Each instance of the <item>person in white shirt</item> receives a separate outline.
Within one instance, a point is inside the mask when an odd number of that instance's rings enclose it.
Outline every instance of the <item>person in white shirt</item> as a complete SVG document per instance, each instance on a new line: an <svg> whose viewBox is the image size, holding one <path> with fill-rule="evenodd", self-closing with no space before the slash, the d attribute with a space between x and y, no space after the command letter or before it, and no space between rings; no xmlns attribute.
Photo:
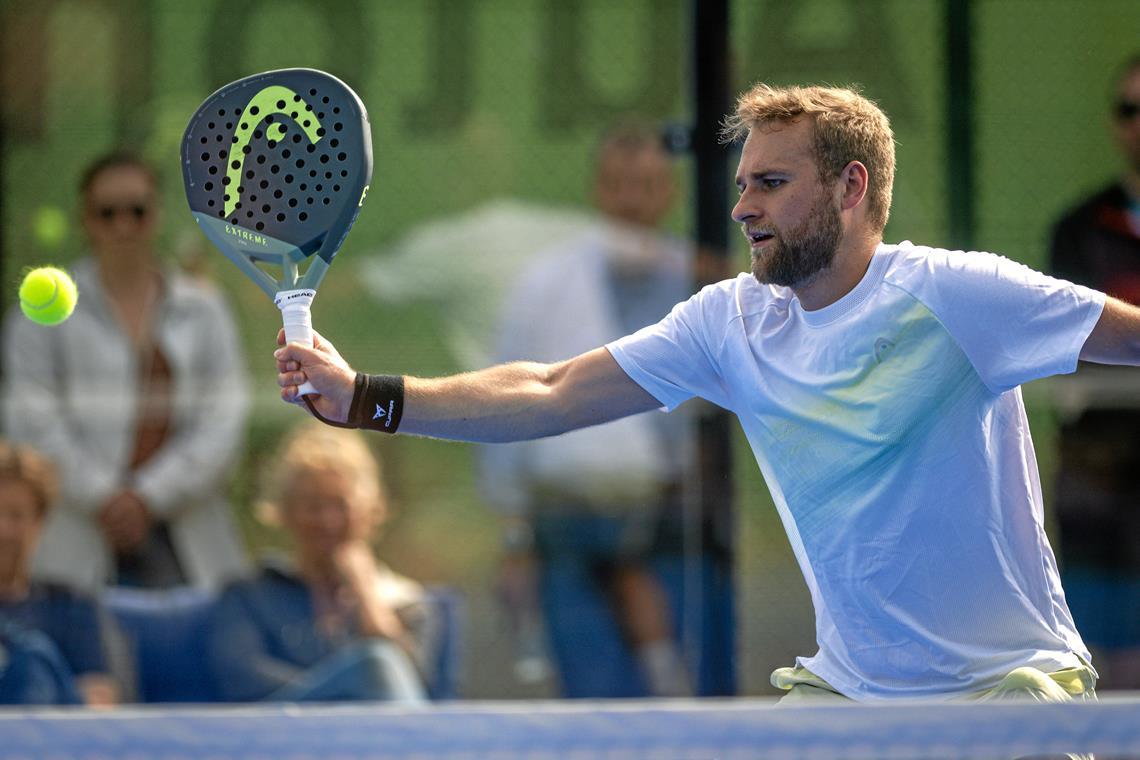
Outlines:
<svg viewBox="0 0 1140 760"><path fill-rule="evenodd" d="M686 594L687 587L717 585L719 568L711 559L696 556L699 539L688 537L700 530L700 516L687 513L683 484L692 470L694 427L690 414L636 416L551 438L478 448L479 482L482 496L503 518L504 556L498 589L516 629L523 655L547 649L555 666L560 695L572 698L676 697L716 692L723 648L700 634L715 595ZM628 117L606 128L597 144L592 185L597 217L584 232L535 252L529 265L521 268L502 306L496 332L495 361L562 359L655 323L692 292L697 246L668 234L662 229L675 197L672 160L657 126ZM684 658L681 632L692 631L687 644L701 656Z"/></svg>
<svg viewBox="0 0 1140 760"><path fill-rule="evenodd" d="M96 159L84 172L79 185L82 225L90 250L72 268L80 295L75 312L65 323L51 327L32 323L13 307L3 322L3 427L8 438L37 448L59 466L60 501L49 517L33 566L33 576L96 592L106 584L153 588L193 585L212 589L245 572L248 564L242 539L225 492L233 466L240 460L248 410L247 377L237 327L223 294L214 286L169 264L161 254L161 184L153 168L135 154L119 150Z"/></svg>
<svg viewBox="0 0 1140 760"><path fill-rule="evenodd" d="M503 441L547 436L703 397L737 413L774 497L816 607L818 652L772 674L786 698L990 698L1014 694L1049 700L1093 697L1096 674L1067 607L1046 534L1038 473L1019 384L1075 369L1078 360L1140 365L1140 309L1093 290L1051 278L993 254L882 243L894 174L894 142L888 119L877 106L852 90L821 87L774 88L760 83L743 95L726 123L726 136L745 139L736 180L741 195L732 213L751 246L752 273L706 287L655 325L560 363L517 362L462 375L432 379L357 373L323 337L312 348L289 343L275 352L282 399L298 403L298 385L307 378L321 394L309 401L312 412L331 422L449 439Z"/></svg>

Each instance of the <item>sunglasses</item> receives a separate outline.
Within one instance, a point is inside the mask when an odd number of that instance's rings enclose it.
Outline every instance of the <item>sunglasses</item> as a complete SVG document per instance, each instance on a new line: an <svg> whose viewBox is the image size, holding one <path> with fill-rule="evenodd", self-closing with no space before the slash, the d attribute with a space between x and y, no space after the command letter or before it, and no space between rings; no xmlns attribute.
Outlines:
<svg viewBox="0 0 1140 760"><path fill-rule="evenodd" d="M137 222L142 222L150 215L151 211L150 207L144 204L129 204L118 206L108 205L96 206L94 210L95 217L101 221L106 223L110 223L120 216L125 216Z"/></svg>
<svg viewBox="0 0 1140 760"><path fill-rule="evenodd" d="M1124 100L1120 100L1116 105L1114 109L1114 114L1119 121L1129 121L1136 118L1140 112L1140 102Z"/></svg>

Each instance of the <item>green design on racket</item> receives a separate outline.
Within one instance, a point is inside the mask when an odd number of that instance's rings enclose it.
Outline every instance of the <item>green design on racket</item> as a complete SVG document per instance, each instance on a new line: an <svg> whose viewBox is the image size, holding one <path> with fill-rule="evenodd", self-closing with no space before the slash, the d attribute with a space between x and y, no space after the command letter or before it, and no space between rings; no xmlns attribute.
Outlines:
<svg viewBox="0 0 1140 760"><path fill-rule="evenodd" d="M184 185L192 215L212 243L272 298L282 311L287 341L312 345L311 304L318 287L363 205L371 178L373 164L370 126L363 102L344 82L320 70L297 68L260 73L226 85L208 97L191 118L183 138L181 152ZM308 382L301 387L302 394L315 392Z"/></svg>

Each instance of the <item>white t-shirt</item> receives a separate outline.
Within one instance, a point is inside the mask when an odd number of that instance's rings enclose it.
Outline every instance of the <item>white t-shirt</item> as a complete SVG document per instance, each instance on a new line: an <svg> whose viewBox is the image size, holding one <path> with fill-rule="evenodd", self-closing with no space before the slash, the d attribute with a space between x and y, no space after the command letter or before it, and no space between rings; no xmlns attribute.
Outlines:
<svg viewBox="0 0 1140 760"><path fill-rule="evenodd" d="M1066 606L1053 554L1045 534L1039 476L1019 384L1076 368L1080 349L1102 312L1104 294L1046 276L995 254L954 252L904 244L879 246L863 279L849 294L821 310L805 311L790 289L758 284L749 273L705 288L658 323L606 346L623 369L668 410L698 395L737 413L779 512L815 604L818 653L797 661L851 698L934 697L987 688L1020 665L1055 671L1090 659Z"/></svg>

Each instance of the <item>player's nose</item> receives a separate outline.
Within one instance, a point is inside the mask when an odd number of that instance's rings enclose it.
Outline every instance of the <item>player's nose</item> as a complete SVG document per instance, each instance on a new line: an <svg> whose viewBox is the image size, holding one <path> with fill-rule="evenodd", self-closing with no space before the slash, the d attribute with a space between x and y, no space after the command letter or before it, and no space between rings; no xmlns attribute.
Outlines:
<svg viewBox="0 0 1140 760"><path fill-rule="evenodd" d="M742 223L759 219L762 215L762 211L759 207L754 198L750 193L746 191L739 198L732 211L732 219L738 223Z"/></svg>

